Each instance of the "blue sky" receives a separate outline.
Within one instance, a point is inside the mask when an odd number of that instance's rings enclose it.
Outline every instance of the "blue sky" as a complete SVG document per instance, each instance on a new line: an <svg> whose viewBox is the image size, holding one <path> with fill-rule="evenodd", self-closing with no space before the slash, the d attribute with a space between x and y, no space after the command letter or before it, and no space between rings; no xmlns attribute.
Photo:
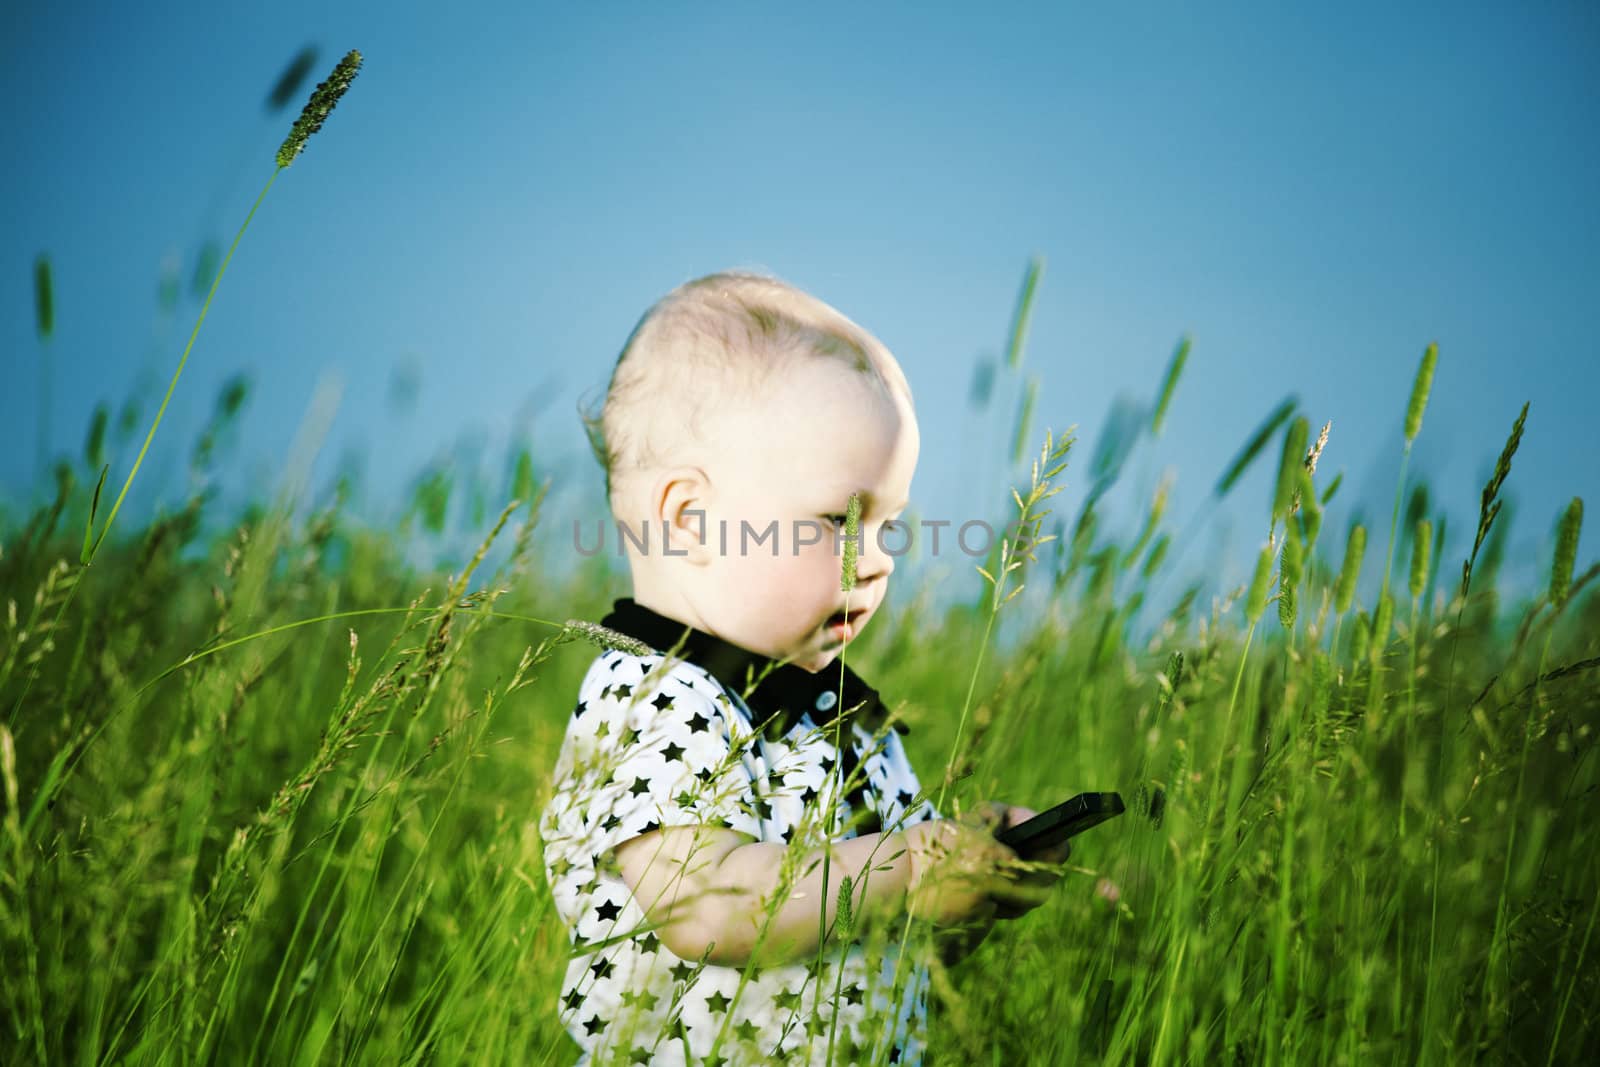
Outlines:
<svg viewBox="0 0 1600 1067"><path fill-rule="evenodd" d="M1040 381L1033 436L1076 423L1082 440L1055 504L1069 516L1083 500L1094 442L1117 398L1147 404L1179 336L1193 335L1192 355L1161 440L1141 443L1110 506L1126 525L1166 469L1175 476L1172 528L1182 530L1255 422L1291 391L1314 426L1334 421L1321 473L1346 472L1328 522L1335 552L1354 511L1387 528L1411 375L1428 341L1441 347L1436 386L1411 462L1451 521L1446 572L1458 570L1482 484L1523 400L1532 408L1508 488L1516 518L1506 576L1531 588L1548 562L1551 525L1570 497L1600 491L1593 311L1600 303L1599 16L1592 5L1043 5L992 12L947 5L535 5L277 4L224 13L214 3L13 7L0 17L0 73L13 155L0 180L8 210L0 218L0 338L6 354L0 496L13 509L37 492L41 361L50 365L49 449L77 458L93 406L143 395L141 437L199 310L187 283L205 241L232 239L311 81L284 113L268 115L266 93L297 49L317 46L314 82L350 47L367 56L353 91L267 198L224 279L130 508L182 499L186 456L226 379L247 372L253 388L227 462L212 475L227 499L257 498L284 478L288 448L320 384L341 386L313 480L359 458L366 515L391 519L428 463L473 460L500 480L508 447L526 442L556 483L547 552L572 558L569 516L596 516L600 486L575 410L603 387L622 341L645 306L680 281L726 266L762 266L815 292L884 338L910 376L924 433L912 510L929 517L998 517L1008 497L1010 427L1023 377ZM1185 557L1226 582L1241 580L1265 531L1271 460L1242 482ZM1001 351L1023 269L1032 254L1047 260L1021 377L1002 374L986 418L967 403L975 360ZM32 263L44 251L54 266L57 332L43 351L34 329ZM156 298L164 270L182 278L183 299L169 315ZM138 441L112 450L112 485L124 476Z"/></svg>

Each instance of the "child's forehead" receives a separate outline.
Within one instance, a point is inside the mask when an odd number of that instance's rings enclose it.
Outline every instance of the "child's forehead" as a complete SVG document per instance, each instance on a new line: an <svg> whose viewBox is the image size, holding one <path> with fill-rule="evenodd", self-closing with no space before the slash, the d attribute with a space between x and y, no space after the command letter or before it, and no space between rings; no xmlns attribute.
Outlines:
<svg viewBox="0 0 1600 1067"><path fill-rule="evenodd" d="M854 438L868 437L885 444L908 435L915 439L918 433L914 409L910 399L874 375L862 373L834 360L814 359L792 370L777 374L746 403L735 404L724 410L715 447L727 453L742 450L752 439L787 441L796 449L837 439L842 435Z"/></svg>

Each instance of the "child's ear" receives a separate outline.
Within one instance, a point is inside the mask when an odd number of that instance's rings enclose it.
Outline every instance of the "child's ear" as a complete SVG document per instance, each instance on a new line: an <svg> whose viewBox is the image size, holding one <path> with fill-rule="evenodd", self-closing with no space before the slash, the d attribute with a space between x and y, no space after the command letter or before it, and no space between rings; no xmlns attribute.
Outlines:
<svg viewBox="0 0 1600 1067"><path fill-rule="evenodd" d="M714 541L708 530L707 504L710 493L710 481L703 469L696 467L682 467L664 472L657 481L653 501L652 523L658 536L667 535L665 543L658 541L652 550L666 556L684 559L697 565L703 565L709 561Z"/></svg>

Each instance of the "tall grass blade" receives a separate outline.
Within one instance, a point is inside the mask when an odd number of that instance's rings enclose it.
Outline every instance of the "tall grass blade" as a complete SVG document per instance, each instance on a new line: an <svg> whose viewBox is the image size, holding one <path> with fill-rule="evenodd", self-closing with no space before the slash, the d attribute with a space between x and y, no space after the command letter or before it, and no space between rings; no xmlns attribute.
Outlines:
<svg viewBox="0 0 1600 1067"><path fill-rule="evenodd" d="M88 516L85 525L84 537L80 554L80 563L86 565L90 562L94 527L102 490L109 470L109 464L104 464L101 469L93 494Z"/></svg>

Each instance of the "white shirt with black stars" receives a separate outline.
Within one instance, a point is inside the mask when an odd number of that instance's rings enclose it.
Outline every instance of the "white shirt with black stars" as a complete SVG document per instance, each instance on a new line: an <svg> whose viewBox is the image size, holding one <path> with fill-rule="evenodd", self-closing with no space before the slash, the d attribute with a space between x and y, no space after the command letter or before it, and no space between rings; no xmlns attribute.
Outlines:
<svg viewBox="0 0 1600 1067"><path fill-rule="evenodd" d="M553 797L540 819L547 879L574 948L562 985L559 1009L565 1027L583 1051L577 1063L749 1064L826 1062L831 1027L835 1064L868 1060L920 1064L926 1018L927 970L906 960L899 998L892 997L899 946L892 939L883 954L869 958L858 943L843 949L843 983L834 1027L834 992L840 980L841 945L829 939L819 979L816 959L760 969L722 966L681 959L649 931L647 918L624 881L612 851L620 843L661 826L704 825L730 828L759 841L787 844L803 820L817 820L833 798L836 724L823 729L810 712L789 716L765 737L756 726L766 720L702 666L680 658L661 670L664 658L610 650L595 658L583 681L554 774ZM837 801L834 840L938 817L926 800L905 813L920 787L895 730L870 731L847 719L850 755L866 771L852 798ZM817 693L818 712L832 709L834 693Z"/></svg>

